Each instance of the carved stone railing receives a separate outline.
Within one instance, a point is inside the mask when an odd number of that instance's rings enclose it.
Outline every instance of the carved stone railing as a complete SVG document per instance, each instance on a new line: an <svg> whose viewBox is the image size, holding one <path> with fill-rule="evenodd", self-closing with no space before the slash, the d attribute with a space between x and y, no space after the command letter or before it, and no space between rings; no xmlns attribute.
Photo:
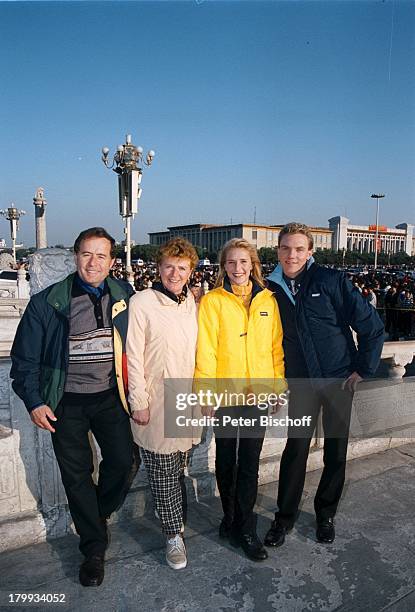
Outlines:
<svg viewBox="0 0 415 612"><path fill-rule="evenodd" d="M21 546L63 535L71 529L71 520L52 447L50 434L33 426L21 401L13 392L10 381L10 351L16 328L28 300L0 300L0 550ZM363 428L366 434L350 441L348 457L352 458L365 455L405 443L412 435L410 428L415 424L412 413L415 405L415 377L402 377L406 366L411 362L415 353L415 342L385 342L382 355L389 367L389 378L360 384L355 397L351 428ZM212 432L208 432L208 437L192 454L187 476L189 496L194 499L215 494L214 460L215 456ZM140 469L124 505L115 520L129 519L153 511L145 471ZM279 461L285 442L284 438L266 437L261 457L260 484L277 480ZM319 427L308 463L308 470L321 468L323 455L321 433Z"/></svg>
<svg viewBox="0 0 415 612"><path fill-rule="evenodd" d="M5 298L0 298L0 357L8 358L10 355L10 351L16 330L22 315L29 300L25 299Z"/></svg>
<svg viewBox="0 0 415 612"><path fill-rule="evenodd" d="M12 318L16 317L21 318L22 315L26 307L28 302L28 298L11 298L0 298L0 318Z"/></svg>
<svg viewBox="0 0 415 612"><path fill-rule="evenodd" d="M399 341L385 342L382 352L382 358L387 364L389 368L389 377L395 380L402 379L406 371L405 366L411 364L415 355L415 340L413 341Z"/></svg>

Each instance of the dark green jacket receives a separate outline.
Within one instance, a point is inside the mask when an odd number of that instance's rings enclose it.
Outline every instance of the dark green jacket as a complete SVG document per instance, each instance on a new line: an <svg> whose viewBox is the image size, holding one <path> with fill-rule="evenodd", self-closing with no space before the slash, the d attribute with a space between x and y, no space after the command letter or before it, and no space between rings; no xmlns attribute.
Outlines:
<svg viewBox="0 0 415 612"><path fill-rule="evenodd" d="M23 401L29 413L34 407L44 404L55 410L63 396L69 357L69 320L72 286L75 274L71 274L64 280L52 285L31 298L18 327L11 352L12 365L11 374L13 389ZM110 294L112 309L114 352L114 363L118 389L124 408L128 413L128 407L126 398L127 380L125 345L128 323L128 313L127 309L129 298L135 292L128 284L108 277L106 280Z"/></svg>

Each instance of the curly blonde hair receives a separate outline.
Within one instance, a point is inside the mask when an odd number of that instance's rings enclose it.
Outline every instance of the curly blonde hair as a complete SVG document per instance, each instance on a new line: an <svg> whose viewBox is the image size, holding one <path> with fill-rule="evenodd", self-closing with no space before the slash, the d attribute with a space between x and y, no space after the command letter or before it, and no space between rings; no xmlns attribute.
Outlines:
<svg viewBox="0 0 415 612"><path fill-rule="evenodd" d="M187 240L181 237L177 237L171 239L159 248L156 255L156 263L160 264L164 257L175 257L185 259L189 259L192 270L195 268L199 260L198 254L192 244Z"/></svg>
<svg viewBox="0 0 415 612"><path fill-rule="evenodd" d="M220 266L218 276L214 287L218 287L222 285L226 273L225 269L225 265L229 251L234 248L241 248L246 250L250 257L252 264L251 276L257 284L263 288L265 285L262 273L261 264L258 255L256 247L245 239L243 238L233 238L225 243L220 252L219 257L219 264Z"/></svg>

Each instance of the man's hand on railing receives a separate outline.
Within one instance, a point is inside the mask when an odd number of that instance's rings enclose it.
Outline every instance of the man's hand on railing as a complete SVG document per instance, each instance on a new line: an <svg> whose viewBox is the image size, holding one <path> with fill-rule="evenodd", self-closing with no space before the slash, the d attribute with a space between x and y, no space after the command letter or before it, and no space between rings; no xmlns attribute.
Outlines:
<svg viewBox="0 0 415 612"><path fill-rule="evenodd" d="M353 393L356 391L358 383L362 381L363 379L357 372L353 372L343 383L342 385L342 389L344 390L346 389Z"/></svg>

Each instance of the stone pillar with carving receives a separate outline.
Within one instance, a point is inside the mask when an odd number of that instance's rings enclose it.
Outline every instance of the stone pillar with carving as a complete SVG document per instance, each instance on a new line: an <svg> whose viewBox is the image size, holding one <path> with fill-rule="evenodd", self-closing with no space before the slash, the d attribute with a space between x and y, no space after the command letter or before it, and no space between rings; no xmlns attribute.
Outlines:
<svg viewBox="0 0 415 612"><path fill-rule="evenodd" d="M45 526L47 537L55 537L63 535L70 530L71 518L68 511L65 493L61 481L60 473L54 453L50 434L37 428L37 457L39 472L39 485L40 495L39 506ZM62 280L75 271L75 265L73 253L65 249L59 248L46 248L37 251L29 257L30 289L30 294L34 295L52 284Z"/></svg>
<svg viewBox="0 0 415 612"><path fill-rule="evenodd" d="M46 248L35 252L29 258L30 292L31 296L41 291L52 284L62 280L76 270L73 253L63 248Z"/></svg>
<svg viewBox="0 0 415 612"><path fill-rule="evenodd" d="M29 283L26 278L26 270L23 268L19 268L17 272L17 295L18 299L29 299L30 293Z"/></svg>
<svg viewBox="0 0 415 612"><path fill-rule="evenodd" d="M10 359L0 355L0 552L12 548L26 545L45 538L45 528L38 511L38 507L40 500L39 471L36 454L37 438L37 433L27 414L26 410L20 401L13 392L9 375L10 367Z"/></svg>
<svg viewBox="0 0 415 612"><path fill-rule="evenodd" d="M0 551L63 535L70 530L71 520L64 491L49 432L38 429L32 423L22 402L13 392L9 375L11 364L9 354L16 327L27 301L22 299L9 300L0 303ZM29 259L30 287L31 295L62 279L75 270L73 254L65 249L52 248L36 251ZM18 270L19 279L19 290L28 294L25 269Z"/></svg>
<svg viewBox="0 0 415 612"><path fill-rule="evenodd" d="M47 248L46 225L45 207L47 203L46 199L44 197L44 189L39 186L33 199L33 203L35 207L35 216L36 238L36 249L40 249Z"/></svg>

